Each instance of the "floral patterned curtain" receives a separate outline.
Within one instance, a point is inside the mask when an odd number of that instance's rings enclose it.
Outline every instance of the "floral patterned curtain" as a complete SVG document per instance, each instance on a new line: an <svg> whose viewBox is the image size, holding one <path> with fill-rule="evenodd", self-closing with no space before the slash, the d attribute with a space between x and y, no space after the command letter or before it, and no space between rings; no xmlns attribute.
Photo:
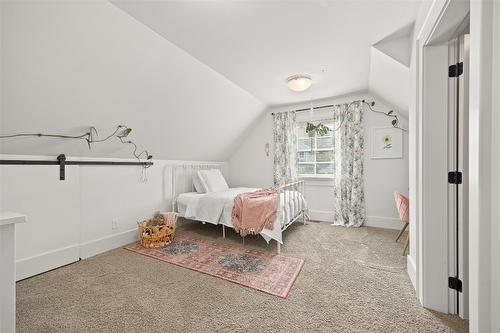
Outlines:
<svg viewBox="0 0 500 333"><path fill-rule="evenodd" d="M297 147L296 124L296 112L282 112L273 114L273 132L275 153L274 156L274 185L282 185L291 182L296 181L297 177Z"/></svg>
<svg viewBox="0 0 500 333"><path fill-rule="evenodd" d="M362 102L356 102L352 104L347 112L348 104L338 105L334 107L334 126L338 126L342 124L339 129L333 132L334 146L334 225L360 227L365 221L364 183L363 174L364 145L363 120L363 106ZM345 118L342 123L343 114L345 114Z"/></svg>

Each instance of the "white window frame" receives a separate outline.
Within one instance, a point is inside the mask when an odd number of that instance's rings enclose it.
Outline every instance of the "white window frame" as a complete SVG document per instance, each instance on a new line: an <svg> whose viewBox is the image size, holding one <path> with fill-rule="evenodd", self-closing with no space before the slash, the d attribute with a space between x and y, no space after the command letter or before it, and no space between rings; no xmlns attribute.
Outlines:
<svg viewBox="0 0 500 333"><path fill-rule="evenodd" d="M317 174L317 164L332 164L334 161L318 162L316 160L316 154L314 154L315 162L299 162L299 152L311 152L311 150L299 150L299 140L304 139L311 139L305 134L299 133L298 129L306 124L308 122L301 122L297 124L297 129L296 133L297 139L297 145L296 149L297 155L297 165L306 164L314 164L315 168L315 174L303 174L299 173L298 176L301 178L317 178L332 179L335 174ZM323 136L314 136L314 146L312 152L316 153L322 151L333 151L334 148L323 148L317 149L317 138L333 138L332 132L327 135ZM324 125L333 125L333 119L321 120ZM313 123L318 123L319 121L310 121Z"/></svg>

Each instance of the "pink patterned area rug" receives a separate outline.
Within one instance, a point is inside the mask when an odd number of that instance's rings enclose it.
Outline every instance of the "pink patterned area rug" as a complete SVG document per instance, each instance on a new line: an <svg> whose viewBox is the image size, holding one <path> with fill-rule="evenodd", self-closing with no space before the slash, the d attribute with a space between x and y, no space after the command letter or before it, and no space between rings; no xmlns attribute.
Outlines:
<svg viewBox="0 0 500 333"><path fill-rule="evenodd" d="M226 244L221 240L217 241L210 240L187 234L177 235L172 243L163 248L153 249L145 249L138 243L128 245L125 249L163 261L196 271L204 273L270 294L284 298L288 296L289 292L302 268L304 260L296 258L234 245Z"/></svg>

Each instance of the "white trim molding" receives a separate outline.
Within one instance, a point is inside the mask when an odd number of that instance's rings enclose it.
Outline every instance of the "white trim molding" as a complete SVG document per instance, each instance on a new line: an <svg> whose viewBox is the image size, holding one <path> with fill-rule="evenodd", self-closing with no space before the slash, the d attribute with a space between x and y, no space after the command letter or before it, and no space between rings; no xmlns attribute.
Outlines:
<svg viewBox="0 0 500 333"><path fill-rule="evenodd" d="M73 263L79 260L79 248L78 243L64 247L38 254L37 255L16 260L16 281L24 279L68 264Z"/></svg>
<svg viewBox="0 0 500 333"><path fill-rule="evenodd" d="M134 242L138 240L138 233L136 228L121 232L98 239L82 243L81 245L75 244L43 253L30 257L20 259L16 261L16 279L17 281L66 265L70 264L113 249L121 247Z"/></svg>
<svg viewBox="0 0 500 333"><path fill-rule="evenodd" d="M316 210L310 209L309 212L309 219L315 221L325 222L329 222L329 223L333 222L333 211Z"/></svg>
<svg viewBox="0 0 500 333"><path fill-rule="evenodd" d="M392 217L370 216L366 216L366 223L362 226L371 227L389 229L399 230L403 226L401 221L397 218ZM331 223L333 223L333 211L318 210L310 209L309 212L309 216L310 220Z"/></svg>
<svg viewBox="0 0 500 333"><path fill-rule="evenodd" d="M132 243L138 240L138 232L137 228L133 228L116 234L111 235L98 239L82 243L80 246L80 258L85 259L98 254Z"/></svg>
<svg viewBox="0 0 500 333"><path fill-rule="evenodd" d="M402 228L403 224L399 218L390 217L372 216L366 216L366 221L364 225L365 226L369 227L373 227L398 230Z"/></svg>
<svg viewBox="0 0 500 333"><path fill-rule="evenodd" d="M411 282L414 288L416 288L416 265L414 261L413 257L412 257L408 255L407 258L407 272Z"/></svg>

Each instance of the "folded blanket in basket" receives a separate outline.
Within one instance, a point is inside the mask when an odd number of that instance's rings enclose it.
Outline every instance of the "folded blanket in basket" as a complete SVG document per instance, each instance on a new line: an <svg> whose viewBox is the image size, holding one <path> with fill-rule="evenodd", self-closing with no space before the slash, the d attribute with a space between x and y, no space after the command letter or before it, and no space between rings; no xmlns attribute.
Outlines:
<svg viewBox="0 0 500 333"><path fill-rule="evenodd" d="M259 234L264 228L269 229L273 229L274 222L276 218L277 206L277 190L274 188L273 188L239 194L235 198L232 213L232 223L235 230L243 236L250 234Z"/></svg>

